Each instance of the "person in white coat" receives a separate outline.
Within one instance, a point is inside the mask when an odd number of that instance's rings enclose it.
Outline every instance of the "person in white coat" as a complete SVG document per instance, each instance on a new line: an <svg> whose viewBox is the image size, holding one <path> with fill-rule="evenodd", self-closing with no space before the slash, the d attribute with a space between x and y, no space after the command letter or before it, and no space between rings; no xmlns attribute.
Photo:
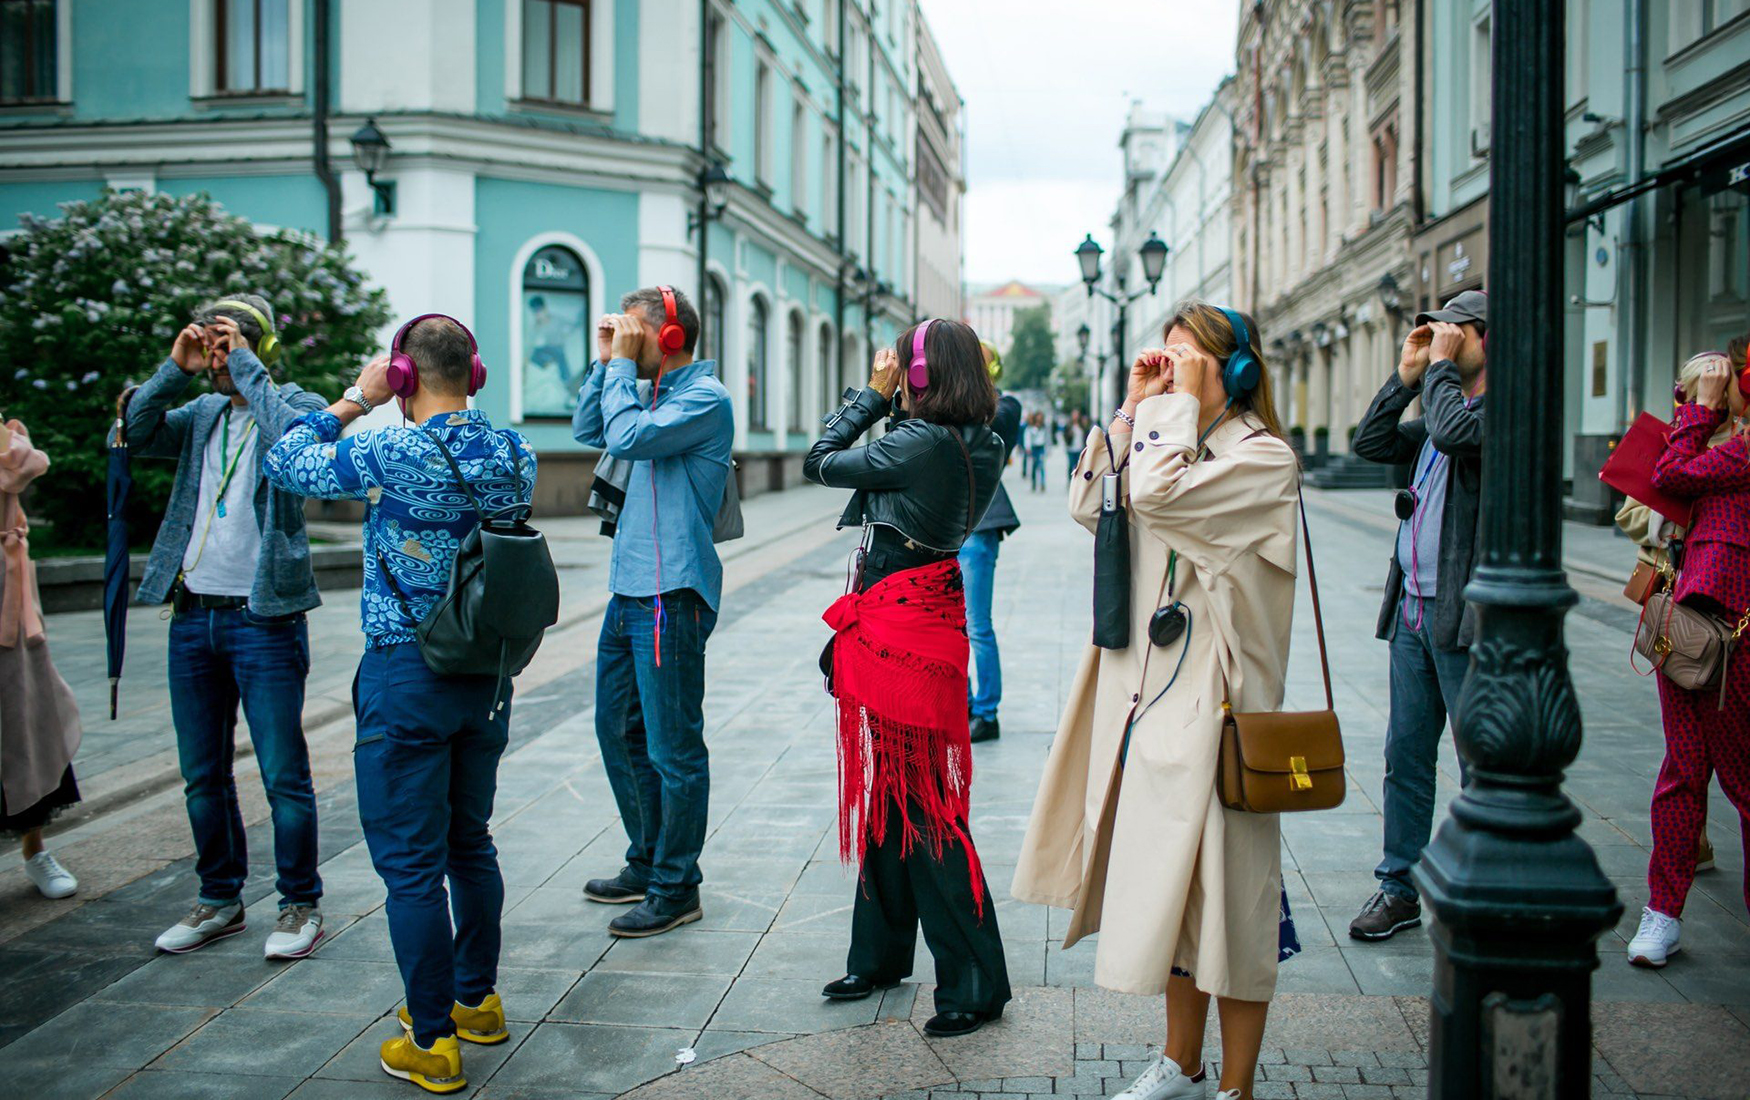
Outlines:
<svg viewBox="0 0 1750 1100"><path fill-rule="evenodd" d="M1131 514L1131 641L1124 649L1087 648L1047 764L1016 872L1014 894L1022 900L1074 909L1064 946L1098 931L1095 981L1105 988L1137 994L1166 994L1166 1052L1121 1096L1126 1100L1159 1100L1206 1095L1201 1050L1210 996L1218 998L1222 1026L1221 1097L1249 1100L1279 960L1299 949L1281 883L1278 818L1223 809L1216 795L1218 743L1226 704L1245 712L1277 710L1283 701L1296 577L1298 464L1276 418L1267 368L1251 392L1231 401L1223 390L1223 365L1238 347L1235 324L1222 309L1194 302L1181 307L1165 329L1165 351L1144 351L1133 366L1127 399L1106 430L1094 429L1070 484L1073 518L1092 530L1099 523L1104 475L1118 472L1120 500ZM1185 619L1184 631L1162 646L1151 641L1149 622L1157 610L1177 604ZM1252 351L1263 367L1256 326L1242 316Z"/></svg>

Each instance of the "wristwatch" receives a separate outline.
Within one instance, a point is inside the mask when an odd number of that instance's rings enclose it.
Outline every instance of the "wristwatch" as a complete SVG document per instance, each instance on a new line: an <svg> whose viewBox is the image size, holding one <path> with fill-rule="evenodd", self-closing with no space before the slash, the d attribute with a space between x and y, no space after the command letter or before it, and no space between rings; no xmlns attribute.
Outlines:
<svg viewBox="0 0 1750 1100"><path fill-rule="evenodd" d="M361 407L367 415L376 407L367 398L361 387L355 384L347 388L342 395L343 399L351 402Z"/></svg>

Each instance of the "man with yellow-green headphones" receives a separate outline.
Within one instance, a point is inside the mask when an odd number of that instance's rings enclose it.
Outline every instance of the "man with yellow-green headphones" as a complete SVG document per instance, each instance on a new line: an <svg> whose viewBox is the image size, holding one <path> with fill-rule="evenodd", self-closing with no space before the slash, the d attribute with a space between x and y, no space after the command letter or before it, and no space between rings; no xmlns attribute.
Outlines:
<svg viewBox="0 0 1750 1100"><path fill-rule="evenodd" d="M320 602L310 565L301 497L272 488L262 477L260 461L295 418L328 406L328 399L273 380L267 368L278 358L280 341L272 306L260 295L240 294L212 301L176 337L167 359L136 393L126 415L131 453L177 460L176 480L137 595L140 603L172 605L167 662L172 711L187 808L197 850L198 898L188 914L156 939L158 950L181 954L245 930L242 891L248 873L246 841L232 769L238 706L247 721L271 812L280 911L263 951L269 959L309 955L322 935L316 809L308 753L301 720L310 655L305 612ZM205 374L212 391L181 402L190 381Z"/></svg>
<svg viewBox="0 0 1750 1100"><path fill-rule="evenodd" d="M998 712L1002 694L1000 655L992 617L994 575L1001 541L1021 526L1005 488L1000 481L987 511L963 544L958 556L963 573L967 615L967 628L975 675L969 676L969 711L970 739L975 743L993 740L1000 736ZM1012 394L999 393L997 411L991 425L1004 444L1004 470L1020 435L1022 405ZM1000 381L1002 366L999 351L988 342L980 341L987 369L994 383Z"/></svg>

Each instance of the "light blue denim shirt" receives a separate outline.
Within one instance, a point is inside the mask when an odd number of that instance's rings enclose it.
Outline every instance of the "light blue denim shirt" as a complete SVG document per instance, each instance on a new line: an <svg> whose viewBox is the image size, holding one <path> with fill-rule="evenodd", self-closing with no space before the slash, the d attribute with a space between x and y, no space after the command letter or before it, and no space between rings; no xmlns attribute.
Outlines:
<svg viewBox="0 0 1750 1100"><path fill-rule="evenodd" d="M615 595L646 598L678 589L693 588L715 611L721 599L722 567L712 539L713 524L731 468L734 427L730 394L717 378L715 361L701 360L665 373L654 406L638 394L636 367L630 359L615 358L604 368L596 362L581 389L572 425L575 440L633 463L615 533L608 586Z"/></svg>

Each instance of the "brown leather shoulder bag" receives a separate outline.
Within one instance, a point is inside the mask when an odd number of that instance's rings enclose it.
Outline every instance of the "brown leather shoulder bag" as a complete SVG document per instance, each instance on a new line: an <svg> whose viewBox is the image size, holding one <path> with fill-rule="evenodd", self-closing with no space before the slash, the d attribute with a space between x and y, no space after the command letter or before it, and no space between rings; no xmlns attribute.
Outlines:
<svg viewBox="0 0 1750 1100"><path fill-rule="evenodd" d="M1220 740L1217 792L1224 809L1265 814L1331 809L1341 804L1346 794L1345 760L1339 722L1336 712L1303 494L1300 500L1300 515L1327 708L1321 711L1236 713L1228 702L1223 702L1224 722Z"/></svg>
<svg viewBox="0 0 1750 1100"><path fill-rule="evenodd" d="M1733 650L1750 623L1750 609L1734 625L1704 611L1678 603L1671 588L1652 594L1644 604L1634 641L1635 652L1652 662L1655 669L1681 688L1694 691L1718 688L1718 709L1723 709L1727 681L1726 670Z"/></svg>

